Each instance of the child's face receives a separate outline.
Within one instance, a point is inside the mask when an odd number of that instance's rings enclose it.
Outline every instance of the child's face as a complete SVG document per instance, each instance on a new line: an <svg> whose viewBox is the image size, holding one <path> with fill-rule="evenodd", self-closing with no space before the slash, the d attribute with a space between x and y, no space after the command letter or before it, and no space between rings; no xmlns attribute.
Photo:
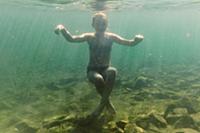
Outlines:
<svg viewBox="0 0 200 133"><path fill-rule="evenodd" d="M97 32L104 32L106 30L107 26L107 20L104 18L100 17L96 17L93 21L92 27L93 26Z"/></svg>

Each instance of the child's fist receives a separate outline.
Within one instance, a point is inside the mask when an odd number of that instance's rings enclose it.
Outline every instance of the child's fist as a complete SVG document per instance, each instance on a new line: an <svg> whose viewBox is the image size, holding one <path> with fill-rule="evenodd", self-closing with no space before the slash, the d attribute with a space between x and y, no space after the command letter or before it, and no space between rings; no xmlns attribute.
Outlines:
<svg viewBox="0 0 200 133"><path fill-rule="evenodd" d="M54 31L58 36L59 34L59 32L64 29L66 28L61 24L60 24L58 25L57 25Z"/></svg>
<svg viewBox="0 0 200 133"><path fill-rule="evenodd" d="M144 38L144 36L142 35L135 35L135 38L134 38L136 42L139 42L143 40Z"/></svg>
<svg viewBox="0 0 200 133"><path fill-rule="evenodd" d="M144 38L144 36L142 35L135 35L134 39L135 43L137 43L141 42Z"/></svg>

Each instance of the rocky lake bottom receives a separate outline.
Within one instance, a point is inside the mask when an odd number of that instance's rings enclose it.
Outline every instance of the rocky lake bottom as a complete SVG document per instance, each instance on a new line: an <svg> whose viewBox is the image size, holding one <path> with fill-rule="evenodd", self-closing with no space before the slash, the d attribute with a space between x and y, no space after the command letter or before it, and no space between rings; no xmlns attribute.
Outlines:
<svg viewBox="0 0 200 133"><path fill-rule="evenodd" d="M148 69L142 70L136 74L124 76L119 74L116 80L115 86L111 95L111 100L115 106L117 113L115 117L106 110L105 110L99 118L89 123L84 123L85 118L89 113L93 111L100 101L100 97L97 93L93 85L88 82L83 75L76 76L70 75L47 82L38 84L30 88L23 87L13 88L5 88L0 90L0 132L5 133L200 133L200 68L196 65L185 66L183 65L178 65L164 68L158 72L153 72Z"/></svg>

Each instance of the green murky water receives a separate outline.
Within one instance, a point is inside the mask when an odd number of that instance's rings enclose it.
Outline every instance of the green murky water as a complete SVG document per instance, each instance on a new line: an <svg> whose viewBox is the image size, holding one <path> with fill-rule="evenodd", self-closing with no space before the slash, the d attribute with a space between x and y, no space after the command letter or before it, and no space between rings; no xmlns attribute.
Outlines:
<svg viewBox="0 0 200 133"><path fill-rule="evenodd" d="M59 69L66 73L71 71L83 73L88 62L88 48L87 44L71 44L67 42L61 37L56 36L53 32L55 26L60 23L64 24L73 34L79 34L84 32L93 31L91 24L91 17L94 12L95 8L93 8L94 2L84 2L71 1L52 1L44 3L48 1L32 1L27 2L17 0L19 1L1 2L0 11L1 19L0 28L1 26L0 55L1 67L0 71L3 84L12 84L12 80L16 80L17 76L23 76L27 80L27 75L30 80L37 80L38 78L34 73L36 72L43 73L45 77L57 72ZM160 69L164 65L183 64L194 63L198 62L200 49L199 44L199 26L200 21L199 17L200 13L197 7L199 3L198 1L190 2L173 2L169 1L161 2L154 2L144 1L140 2L134 1L116 1L111 4L104 2L103 6L108 8L106 11L109 17L109 31L114 32L126 38L131 39L134 35L139 33L144 35L145 39L141 44L136 47L132 48L115 45L113 46L112 57L112 64L120 70L127 71L136 71L143 67ZM112 9L112 6L117 8ZM119 5L121 3L125 5Z"/></svg>
<svg viewBox="0 0 200 133"><path fill-rule="evenodd" d="M72 34L80 34L84 32L90 32L94 31L91 26L91 16L98 10L105 10L109 19L109 23L108 30L116 33L130 40L135 34L143 34L145 38L143 42L135 47L127 47L116 44L113 45L112 54L112 66L117 68L121 76L133 75L139 73L144 69L152 72L156 74L160 72L165 68L169 68L173 70L173 66L182 65L184 70L192 70L188 65L199 66L200 50L200 40L199 36L200 32L200 12L199 5L200 1L196 0L190 1L185 0L177 1L168 0L162 1L149 1L145 0L139 1L135 0L97 1L72 1L63 0L49 1L45 0L37 1L9 0L11 1L0 1L0 90L1 101L5 101L12 98L11 92L19 93L22 89L27 98L18 100L21 102L30 98L29 91L34 91L34 87L46 83L69 77L77 77L86 78L86 69L88 61L88 46L86 43L74 44L65 41L63 37L55 35L53 31L56 25L61 23L65 25ZM0 114L6 114L6 111L12 113L11 109L5 110L3 104L0 104ZM7 128L9 124L2 124L2 129ZM11 108L18 105L14 102L10 104ZM23 106L20 102L20 107L23 108ZM20 93L18 97L23 97ZM6 123L4 120L0 123ZM20 114L20 110L16 111ZM30 102L35 102L36 99Z"/></svg>

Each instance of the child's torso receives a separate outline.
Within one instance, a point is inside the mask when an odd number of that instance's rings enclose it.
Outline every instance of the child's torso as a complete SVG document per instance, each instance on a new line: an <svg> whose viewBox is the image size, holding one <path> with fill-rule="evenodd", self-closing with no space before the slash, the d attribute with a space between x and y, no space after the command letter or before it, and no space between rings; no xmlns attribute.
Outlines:
<svg viewBox="0 0 200 133"><path fill-rule="evenodd" d="M109 66L110 64L110 57L112 45L113 41L112 40L109 36L109 35L105 33L104 36L99 36L98 38L98 36L94 34L88 41L89 46L90 56L89 65L87 66L96 67L102 67Z"/></svg>

